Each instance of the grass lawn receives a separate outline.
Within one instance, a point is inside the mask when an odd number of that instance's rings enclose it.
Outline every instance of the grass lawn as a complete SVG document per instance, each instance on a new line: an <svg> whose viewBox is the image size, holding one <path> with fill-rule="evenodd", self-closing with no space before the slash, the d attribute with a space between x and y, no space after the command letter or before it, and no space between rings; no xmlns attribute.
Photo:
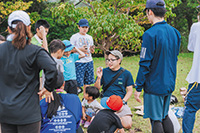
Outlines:
<svg viewBox="0 0 200 133"><path fill-rule="evenodd" d="M184 106L183 100L180 94L179 89L182 87L186 87L187 89L188 84L186 80L185 80L191 68L192 64L193 57L193 53L181 53L178 58L177 74L175 91L173 93L178 99L179 102L174 106L179 107ZM135 115L136 110L133 108L136 106L142 105L134 99L134 95L131 95L133 96L129 99L128 104L132 111L133 115L132 119L133 123L131 130L133 130L136 128L137 128L141 129L143 133L148 133L152 132L150 131L151 129L149 119L143 119L143 117L136 114ZM130 71L135 81L137 74L139 66L139 55L135 56L127 57L125 57L122 62L122 64L121 66ZM96 76L96 68L100 66L105 67L105 62L104 58L94 58L95 78ZM199 128L200 121L199 123L200 118L200 114L198 113L196 122L194 128L193 132L196 133L200 131L200 126ZM182 119L179 119L180 124L182 123ZM82 98L83 97L81 93L80 98ZM131 131L125 131L128 133ZM136 90L133 87L134 91ZM141 98L142 100L142 96L141 94ZM182 130L179 131L182 132Z"/></svg>

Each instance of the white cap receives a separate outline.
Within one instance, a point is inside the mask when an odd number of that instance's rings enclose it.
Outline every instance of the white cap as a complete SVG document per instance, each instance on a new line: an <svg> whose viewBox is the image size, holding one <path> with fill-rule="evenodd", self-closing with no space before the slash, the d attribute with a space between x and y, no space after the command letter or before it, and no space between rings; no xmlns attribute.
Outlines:
<svg viewBox="0 0 200 133"><path fill-rule="evenodd" d="M111 51L106 51L106 55L112 54L113 55L119 57L119 59L121 59L122 61L123 57L123 56L121 52L117 50L113 50Z"/></svg>
<svg viewBox="0 0 200 133"><path fill-rule="evenodd" d="M16 24L12 24L13 21L17 20L21 21L27 26L29 26L31 23L29 15L24 11L20 10L18 10L13 12L9 15L8 20L8 25L13 28L17 27L16 26Z"/></svg>

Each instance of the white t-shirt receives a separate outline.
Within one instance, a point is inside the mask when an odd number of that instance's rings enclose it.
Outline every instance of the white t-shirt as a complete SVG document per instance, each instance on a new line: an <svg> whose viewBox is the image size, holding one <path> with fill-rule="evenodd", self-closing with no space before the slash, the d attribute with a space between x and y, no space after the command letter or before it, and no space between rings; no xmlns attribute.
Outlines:
<svg viewBox="0 0 200 133"><path fill-rule="evenodd" d="M53 58L57 64L56 66L58 71L62 72L63 74L64 70L63 64L62 60L58 59L54 57Z"/></svg>
<svg viewBox="0 0 200 133"><path fill-rule="evenodd" d="M62 72L63 74L64 70L63 64L62 60L58 59L54 57L53 58L57 64L56 66L58 71ZM42 75L42 88L44 88L45 79L45 75L43 70Z"/></svg>
<svg viewBox="0 0 200 133"><path fill-rule="evenodd" d="M81 60L75 61L78 62L84 63L92 61L92 56L90 50L90 46L93 46L94 45L92 36L88 35L89 34L83 35L79 34L81 33L77 33L73 35L72 36L70 39L70 43L74 45L75 47L79 48L85 46L83 45L87 45L87 52L85 53L87 56L83 58L79 59Z"/></svg>
<svg viewBox="0 0 200 133"><path fill-rule="evenodd" d="M191 27L190 33L189 36L188 50L194 52L193 57L193 62L192 67L186 79L188 82L189 83L193 83L195 82L200 83L200 29L199 31L200 27L200 22L196 22L198 23L194 23Z"/></svg>
<svg viewBox="0 0 200 133"><path fill-rule="evenodd" d="M103 109L103 108L99 102L95 99L93 102L89 103L88 102L88 101L84 99L82 102L82 106L86 108L86 109L90 108L94 110L94 112L97 112L99 110Z"/></svg>

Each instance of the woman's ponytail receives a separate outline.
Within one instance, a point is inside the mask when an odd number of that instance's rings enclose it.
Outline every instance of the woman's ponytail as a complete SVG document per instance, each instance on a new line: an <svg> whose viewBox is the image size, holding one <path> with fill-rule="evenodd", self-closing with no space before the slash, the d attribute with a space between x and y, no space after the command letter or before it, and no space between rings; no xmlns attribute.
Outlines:
<svg viewBox="0 0 200 133"><path fill-rule="evenodd" d="M14 35L14 37L12 41L12 43L15 47L19 49L23 49L27 44L30 44L31 40L32 34L28 26L26 26L23 22L19 21L15 21L11 24L16 24L16 27L15 28L11 28L12 31Z"/></svg>

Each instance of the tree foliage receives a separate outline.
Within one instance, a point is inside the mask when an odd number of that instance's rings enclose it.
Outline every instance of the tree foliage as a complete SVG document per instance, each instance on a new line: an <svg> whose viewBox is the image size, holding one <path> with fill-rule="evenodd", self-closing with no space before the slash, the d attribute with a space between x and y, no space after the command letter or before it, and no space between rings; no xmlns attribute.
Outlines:
<svg viewBox="0 0 200 133"><path fill-rule="evenodd" d="M39 14L43 9L44 8L46 3L43 3L47 0L32 0L34 1L26 0L1 0L0 5L0 25L1 29L0 30L0 34L2 34L2 33L6 35L7 24L6 20L8 19L9 14L16 10L22 10L28 12L29 16L30 14L31 22L34 23L35 23L35 20L40 16Z"/></svg>
<svg viewBox="0 0 200 133"><path fill-rule="evenodd" d="M58 23L63 23L67 25L76 27L77 25L76 23L82 18L88 19L91 27L90 28L89 34L93 36L96 46L102 50L117 49L121 51L137 51L141 43L141 37L145 29L142 26L149 23L146 17L143 13L143 10L145 7L146 0L102 0L102 2L93 1L87 0L83 0L82 4L87 5L84 7L79 7L75 8L74 5L67 3L61 4L60 6L52 8L53 18L55 18ZM171 10L178 4L180 0L177 1L169 0L166 3L168 12L165 17L174 16L176 15Z"/></svg>
<svg viewBox="0 0 200 133"><path fill-rule="evenodd" d="M70 25L77 26L76 23L82 18L86 18L89 22L91 27L90 28L89 34L93 36L96 46L102 50L117 49L121 51L130 50L132 50L136 48L141 42L140 38L142 34L144 29L137 24L134 19L125 12L124 12L120 9L124 8L128 8L133 2L130 0L112 0L100 3L96 1L84 1L84 4L88 6L84 7L80 7L76 8L72 5L68 3L62 4L58 7L52 8L53 16L58 22L63 23Z"/></svg>
<svg viewBox="0 0 200 133"><path fill-rule="evenodd" d="M176 15L176 17L169 17L168 22L175 27L180 31L182 37L181 46L181 52L187 52L188 37L191 25L194 23L192 22L197 22L197 17L196 17L198 12L196 7L197 7L199 3L198 4L197 0L182 0L182 1L177 7L173 8L173 11Z"/></svg>

